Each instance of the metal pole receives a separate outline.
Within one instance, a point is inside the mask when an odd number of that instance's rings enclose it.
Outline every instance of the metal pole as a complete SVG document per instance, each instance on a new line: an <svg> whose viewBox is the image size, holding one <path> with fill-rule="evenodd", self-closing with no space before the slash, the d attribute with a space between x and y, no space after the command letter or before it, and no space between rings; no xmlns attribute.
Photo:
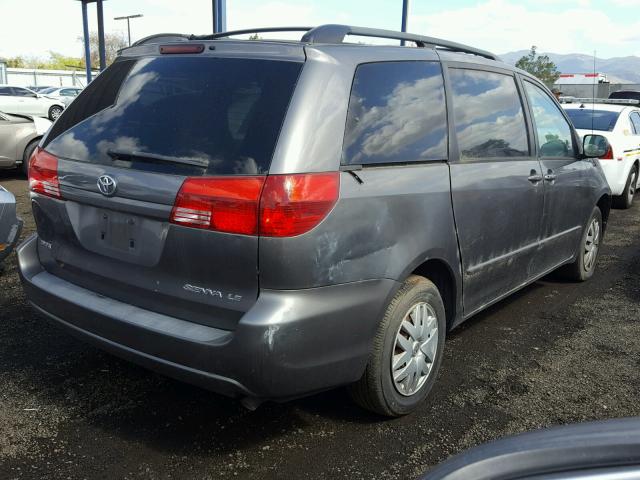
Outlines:
<svg viewBox="0 0 640 480"><path fill-rule="evenodd" d="M131 46L131 41L130 24L130 17L127 17L127 21L128 37L128 45Z"/></svg>
<svg viewBox="0 0 640 480"><path fill-rule="evenodd" d="M103 0L97 0L97 8L98 30L99 53L100 65L100 71L104 70L106 67L106 58L105 45L104 30L103 7Z"/></svg>
<svg viewBox="0 0 640 480"><path fill-rule="evenodd" d="M87 8L87 4L84 0L81 3L82 8L83 26L84 47L85 55L86 76L86 80L87 84L92 81L91 62L90 51L89 34L88 25Z"/></svg>
<svg viewBox="0 0 640 480"><path fill-rule="evenodd" d="M402 14L401 27L401 31L406 33L407 31L407 23L409 7L409 0L403 0ZM405 46L405 41L401 39L401 46Z"/></svg>
<svg viewBox="0 0 640 480"><path fill-rule="evenodd" d="M217 33L226 31L226 0L212 0L212 9L213 29L213 33Z"/></svg>

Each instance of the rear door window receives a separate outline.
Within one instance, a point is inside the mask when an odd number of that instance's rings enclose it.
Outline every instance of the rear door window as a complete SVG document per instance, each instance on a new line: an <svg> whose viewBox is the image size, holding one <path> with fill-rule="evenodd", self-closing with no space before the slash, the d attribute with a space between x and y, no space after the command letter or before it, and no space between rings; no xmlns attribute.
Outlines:
<svg viewBox="0 0 640 480"><path fill-rule="evenodd" d="M343 164L378 164L401 163L448 159L446 106L441 66L438 62L415 61L365 63L358 67L354 79L350 99L343 146Z"/></svg>
<svg viewBox="0 0 640 480"><path fill-rule="evenodd" d="M486 71L454 68L450 70L455 125L461 162L482 158L513 157L529 156L528 138L521 100L517 89L514 77L510 75Z"/></svg>
<svg viewBox="0 0 640 480"><path fill-rule="evenodd" d="M267 60L185 56L166 56L118 61L97 77L69 106L53 127L45 148L55 155L74 160L174 174L203 175L238 174L264 174L268 171L279 132L302 65L297 62Z"/></svg>

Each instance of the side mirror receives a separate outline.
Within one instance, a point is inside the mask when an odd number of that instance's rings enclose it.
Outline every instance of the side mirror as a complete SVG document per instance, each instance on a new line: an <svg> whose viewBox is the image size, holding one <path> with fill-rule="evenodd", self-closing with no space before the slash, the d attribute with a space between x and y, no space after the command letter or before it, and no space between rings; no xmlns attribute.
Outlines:
<svg viewBox="0 0 640 480"><path fill-rule="evenodd" d="M595 134L588 134L583 137L583 158L597 158L605 156L611 147L608 141L604 136Z"/></svg>

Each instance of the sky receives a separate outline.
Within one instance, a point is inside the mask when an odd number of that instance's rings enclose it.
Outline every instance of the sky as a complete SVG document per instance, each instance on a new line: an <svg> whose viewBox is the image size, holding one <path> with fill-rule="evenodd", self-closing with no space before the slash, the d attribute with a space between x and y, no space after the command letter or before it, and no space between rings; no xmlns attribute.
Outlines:
<svg viewBox="0 0 640 480"><path fill-rule="evenodd" d="M640 55L640 0L477 0L411 0L408 31L465 43L500 54L529 48L535 44L541 52L593 54L594 50L600 58ZM346 23L355 25L400 30L402 0L227 0L227 29L238 29L258 26L315 25L323 23ZM82 56L82 27L80 2L73 0L0 0L0 57L10 57L18 55L46 57L49 50L71 56ZM132 41L157 32L211 33L211 0L104 0L105 31L126 33L126 21L113 21L116 16L141 14L145 16L131 21ZM97 30L95 3L89 6L90 30Z"/></svg>

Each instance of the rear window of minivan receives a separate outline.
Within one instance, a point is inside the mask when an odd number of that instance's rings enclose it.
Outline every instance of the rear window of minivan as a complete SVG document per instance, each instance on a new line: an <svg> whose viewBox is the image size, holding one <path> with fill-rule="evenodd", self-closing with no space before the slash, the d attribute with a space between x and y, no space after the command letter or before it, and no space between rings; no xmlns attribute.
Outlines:
<svg viewBox="0 0 640 480"><path fill-rule="evenodd" d="M165 56L119 61L100 74L68 108L54 125L45 145L46 150L59 157L79 161L172 174L198 175L263 174L268 172L276 141L302 66L299 62L272 60L184 56Z"/></svg>

